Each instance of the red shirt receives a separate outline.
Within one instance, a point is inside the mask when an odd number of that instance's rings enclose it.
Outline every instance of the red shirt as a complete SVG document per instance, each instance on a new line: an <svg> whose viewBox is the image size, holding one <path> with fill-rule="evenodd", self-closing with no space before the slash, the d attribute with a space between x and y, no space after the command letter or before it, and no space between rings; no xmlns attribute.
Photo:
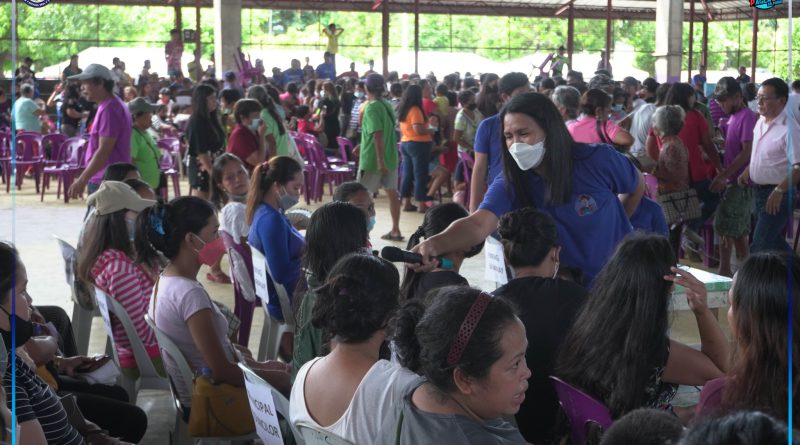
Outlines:
<svg viewBox="0 0 800 445"><path fill-rule="evenodd" d="M713 176L713 166L710 168L711 163L703 158L702 139L703 134L708 132L708 125L703 115L699 112L695 110L689 110L686 114L683 127L678 135L686 147L689 155L689 170L691 183L709 179ZM659 150L661 149L661 140L657 137L656 139L658 144ZM654 134L652 128L648 134Z"/></svg>
<svg viewBox="0 0 800 445"><path fill-rule="evenodd" d="M235 155L241 159L250 174L255 166L250 164L246 159L253 153L258 151L258 143L257 136L248 128L240 124L236 124L228 139L226 151Z"/></svg>
<svg viewBox="0 0 800 445"><path fill-rule="evenodd" d="M422 102L423 107L422 107L427 117L428 116L437 113L437 106L435 102L431 99L429 98L423 98L423 104Z"/></svg>

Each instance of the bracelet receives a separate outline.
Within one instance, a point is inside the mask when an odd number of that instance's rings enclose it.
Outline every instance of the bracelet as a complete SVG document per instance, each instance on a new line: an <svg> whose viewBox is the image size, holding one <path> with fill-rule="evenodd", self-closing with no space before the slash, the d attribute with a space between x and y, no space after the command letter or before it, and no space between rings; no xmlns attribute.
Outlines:
<svg viewBox="0 0 800 445"><path fill-rule="evenodd" d="M777 192L782 194L787 192L786 191L786 190L781 189L780 186L776 186L773 190L773 192Z"/></svg>

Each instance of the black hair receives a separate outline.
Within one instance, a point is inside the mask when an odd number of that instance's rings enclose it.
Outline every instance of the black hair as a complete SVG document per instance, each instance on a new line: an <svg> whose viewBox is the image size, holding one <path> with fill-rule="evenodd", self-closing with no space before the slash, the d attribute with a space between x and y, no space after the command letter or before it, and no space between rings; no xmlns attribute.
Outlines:
<svg viewBox="0 0 800 445"><path fill-rule="evenodd" d="M795 79L797 80L792 81L791 85L791 89L794 90L800 90L800 79Z"/></svg>
<svg viewBox="0 0 800 445"><path fill-rule="evenodd" d="M560 245L555 221L547 214L531 207L526 207L507 213L501 217L498 229L504 249L505 259L510 266L515 267L537 266L542 263L552 248Z"/></svg>
<svg viewBox="0 0 800 445"><path fill-rule="evenodd" d="M289 82L286 86L286 92L287 92L291 95L295 95L299 92L298 85L294 82Z"/></svg>
<svg viewBox="0 0 800 445"><path fill-rule="evenodd" d="M337 260L346 254L360 250L367 246L368 236L366 221L363 211L357 207L346 202L333 201L324 205L312 213L306 234L303 258L303 267L314 275L318 281L324 280Z"/></svg>
<svg viewBox="0 0 800 445"><path fill-rule="evenodd" d="M293 116L302 119L306 118L306 117L310 112L310 107L306 105L300 105L295 108L293 112Z"/></svg>
<svg viewBox="0 0 800 445"><path fill-rule="evenodd" d="M745 85L743 89L743 92L745 100L749 102L755 99L755 98L757 94L757 89L755 84L751 82Z"/></svg>
<svg viewBox="0 0 800 445"><path fill-rule="evenodd" d="M242 98L242 94L239 89L227 88L220 91L220 98L225 100L226 104L232 107L236 102Z"/></svg>
<svg viewBox="0 0 800 445"><path fill-rule="evenodd" d="M611 99L605 91L598 89L590 89L581 96L580 108L583 113L590 116L596 116L596 108L606 108L610 106Z"/></svg>
<svg viewBox="0 0 800 445"><path fill-rule="evenodd" d="M385 327L398 305L398 291L399 273L393 264L381 258L366 253L350 253L341 258L332 268L324 284L316 290L317 298L312 313L312 326L323 330L325 338L332 338L341 343L359 343L367 340L377 331ZM363 213L359 213L363 222Z"/></svg>
<svg viewBox="0 0 800 445"><path fill-rule="evenodd" d="M226 192L222 190L219 184L222 183L225 166L230 162L238 162L242 167L246 164L237 156L231 153L223 153L214 158L211 176L209 181L210 195L209 200L218 211L228 202L228 198Z"/></svg>
<svg viewBox="0 0 800 445"><path fill-rule="evenodd" d="M101 181L124 181L128 174L135 171L139 173L139 169L134 165L130 163L120 162L110 164L107 168Z"/></svg>
<svg viewBox="0 0 800 445"><path fill-rule="evenodd" d="M262 109L262 106L260 102L254 99L239 99L235 104L233 110L234 118L237 123L242 124L242 118L256 112L260 113Z"/></svg>
<svg viewBox="0 0 800 445"><path fill-rule="evenodd" d="M541 81L541 85L540 86L542 90L551 90L555 88L556 86L555 81L551 78L546 78Z"/></svg>
<svg viewBox="0 0 800 445"><path fill-rule="evenodd" d="M683 433L683 427L680 420L677 416L662 409L646 408L640 408L630 412L612 424L610 428L603 433L600 445L671 445L679 441Z"/></svg>
<svg viewBox="0 0 800 445"><path fill-rule="evenodd" d="M679 105L687 112L693 108L689 106L689 98L694 96L695 92L694 88L687 83L682 83L678 82L671 85L671 86L665 98L665 105Z"/></svg>
<svg viewBox="0 0 800 445"><path fill-rule="evenodd" d="M463 90L458 93L458 102L463 106L470 100L474 98L476 94L469 90Z"/></svg>
<svg viewBox="0 0 800 445"><path fill-rule="evenodd" d="M756 411L740 411L723 417L711 418L696 424L690 429L679 443L681 445L784 445L788 444L789 432L786 424L766 414ZM800 443L796 435L790 444L795 445Z"/></svg>
<svg viewBox="0 0 800 445"><path fill-rule="evenodd" d="M151 186L147 183L142 180L135 178L131 178L123 181L124 183L128 185L137 192L138 195L142 190L147 190L155 194L155 192Z"/></svg>
<svg viewBox="0 0 800 445"><path fill-rule="evenodd" d="M435 93L441 95L446 95L449 90L446 84L442 83L440 83L436 86Z"/></svg>
<svg viewBox="0 0 800 445"><path fill-rule="evenodd" d="M257 209L264 201L264 197L275 183L282 185L286 184L293 179L296 174L303 171L302 166L295 160L287 156L279 156L272 158L268 161L262 163L255 167L251 175L246 206L246 218L247 224L251 224Z"/></svg>
<svg viewBox="0 0 800 445"><path fill-rule="evenodd" d="M448 364L448 355L468 312L482 291L465 286L448 286L433 291L425 298L410 300L404 304L390 324L390 330L398 360L402 366L422 376L441 393L447 394L456 390L453 374L456 368L460 368L466 375L481 380L487 376L491 367L503 354L501 341L507 327L518 319L516 309L501 297L492 297L468 341L458 362L453 365Z"/></svg>
<svg viewBox="0 0 800 445"><path fill-rule="evenodd" d="M655 96L655 102L656 106L666 105L666 98L671 88L672 84L668 83L664 83L659 85L656 89Z"/></svg>
<svg viewBox="0 0 800 445"><path fill-rule="evenodd" d="M498 84L498 88L500 93L510 96L514 90L524 86L529 86L530 84L528 76L520 72L511 72L501 77Z"/></svg>
<svg viewBox="0 0 800 445"><path fill-rule="evenodd" d="M151 264L160 252L169 260L176 258L179 253L183 240L188 233L198 233L208 224L210 219L215 213L214 209L208 201L197 197L189 196L184 196L173 199L168 203L159 203L140 212L137 218L135 242L136 261L140 263L146 262Z"/></svg>
<svg viewBox="0 0 800 445"><path fill-rule="evenodd" d="M392 96L402 96L403 92L403 88L401 84L399 83L392 83L390 86L390 92Z"/></svg>
<svg viewBox="0 0 800 445"><path fill-rule="evenodd" d="M12 291L16 283L17 275L17 271L21 262L18 251L13 244L4 241L0 241L0 304L5 304L12 295Z"/></svg>
<svg viewBox="0 0 800 445"><path fill-rule="evenodd" d="M573 164L573 139L568 131L560 113L551 100L542 94L530 92L521 94L514 97L504 106L500 113L503 166L505 175L508 180L507 187L512 188L521 207L532 206L533 200L528 191L528 177L534 173L530 171L522 171L511 156L506 145L504 134L504 118L507 113L521 113L530 116L546 133L546 150L542 164L547 175L546 180L545 204L556 208L570 201L572 192Z"/></svg>
<svg viewBox="0 0 800 445"><path fill-rule="evenodd" d="M469 216L468 211L458 203L450 202L442 204L435 205L426 212L422 223L410 237L408 242L407 249L411 249L420 243L422 238L428 239L442 232L450 226L455 221ZM421 296L414 294L423 275L407 267L401 287L401 293L403 300L407 300L419 297ZM468 258L476 255L483 249L484 241L473 247L464 255Z"/></svg>
<svg viewBox="0 0 800 445"><path fill-rule="evenodd" d="M332 197L333 201L348 202L353 195L360 192L367 192L368 194L368 189L362 184L356 181L351 181L340 184L335 190Z"/></svg>
<svg viewBox="0 0 800 445"><path fill-rule="evenodd" d="M789 90L789 86L781 78L774 77L764 81L761 85L761 87L766 86L771 86L775 93L778 98L782 98L788 100Z"/></svg>
<svg viewBox="0 0 800 445"><path fill-rule="evenodd" d="M654 369L666 363L668 343L669 307L673 285L662 277L672 274L671 269L676 263L675 255L668 240L662 236L635 233L624 239L596 278L589 296L577 316L570 331L562 344L555 375L580 388L606 405L615 419L634 409L644 406L649 398L645 390Z"/></svg>
<svg viewBox="0 0 800 445"><path fill-rule="evenodd" d="M422 87L418 84L410 84L403 93L403 95L399 103L397 111L398 122L406 121L405 120L410 110L414 107L418 107L423 115L424 120L427 118L422 104L423 98Z"/></svg>

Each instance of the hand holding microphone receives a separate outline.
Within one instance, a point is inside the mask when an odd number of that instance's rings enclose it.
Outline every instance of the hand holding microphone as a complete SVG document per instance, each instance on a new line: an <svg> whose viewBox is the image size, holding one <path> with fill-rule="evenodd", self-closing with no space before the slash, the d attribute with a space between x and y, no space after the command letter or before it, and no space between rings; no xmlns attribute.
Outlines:
<svg viewBox="0 0 800 445"><path fill-rule="evenodd" d="M392 262L403 262L412 265L418 265L423 266L422 271L426 271L424 258L422 254L405 250L392 246L385 246L381 252L381 257ZM436 268L437 267L443 269L453 269L453 263L449 259L442 257L430 257L435 260L428 263L434 265L430 269Z"/></svg>

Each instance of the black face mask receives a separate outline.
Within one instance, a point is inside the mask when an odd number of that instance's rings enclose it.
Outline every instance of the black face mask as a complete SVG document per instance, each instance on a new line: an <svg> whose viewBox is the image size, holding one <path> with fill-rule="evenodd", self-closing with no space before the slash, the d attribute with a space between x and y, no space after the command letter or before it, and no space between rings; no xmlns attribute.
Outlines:
<svg viewBox="0 0 800 445"><path fill-rule="evenodd" d="M34 328L33 327L33 323L29 320L25 320L17 315L16 314L12 317L16 320L16 344L12 346L12 334L10 331L0 330L0 335L2 336L3 342L7 349L15 349L25 344L33 335ZM11 323L11 315L5 308L0 307L2 311L9 315L9 323Z"/></svg>

